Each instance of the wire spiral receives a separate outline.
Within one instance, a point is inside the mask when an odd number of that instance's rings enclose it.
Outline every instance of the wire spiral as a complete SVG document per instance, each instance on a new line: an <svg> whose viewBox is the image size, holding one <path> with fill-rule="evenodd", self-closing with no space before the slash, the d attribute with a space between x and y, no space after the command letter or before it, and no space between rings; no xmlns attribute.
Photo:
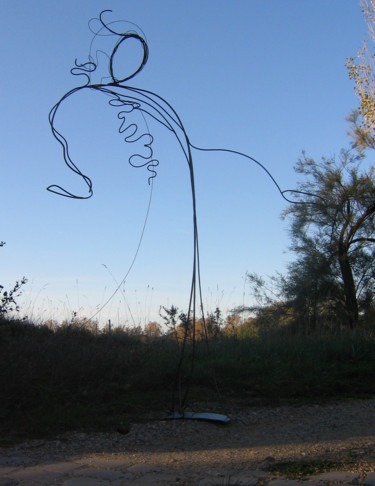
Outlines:
<svg viewBox="0 0 375 486"><path fill-rule="evenodd" d="M121 124L119 128L119 133L125 135L124 140L128 143L142 142L144 148L148 150L148 155L142 155L138 153L134 153L129 157L128 161L131 166L135 168L141 168L146 166L148 171L152 174L148 177L148 182L150 185L151 180L157 176L155 168L159 165L159 161L153 157L153 151L152 144L154 140L153 136L149 132L149 131L139 134L140 130L137 124L132 122L128 123L127 120L127 116L135 110L139 110L141 106L140 103L118 99L108 101L111 106L120 106L124 109L118 113L118 117L121 121ZM147 127L146 119L143 116L145 122Z"/></svg>

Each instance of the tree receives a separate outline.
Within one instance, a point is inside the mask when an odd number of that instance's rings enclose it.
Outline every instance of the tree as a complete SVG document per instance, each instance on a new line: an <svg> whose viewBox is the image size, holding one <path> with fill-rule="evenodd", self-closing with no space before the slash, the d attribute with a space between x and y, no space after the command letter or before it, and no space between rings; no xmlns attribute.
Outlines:
<svg viewBox="0 0 375 486"><path fill-rule="evenodd" d="M205 319L200 319L203 330L204 328L204 333L203 337L214 338L218 337L220 333L223 323L222 313L218 306L216 307L214 312L210 312Z"/></svg>
<svg viewBox="0 0 375 486"><path fill-rule="evenodd" d="M195 321L195 340L210 339L216 338L220 335L221 327L223 323L222 315L220 309L216 307L215 311L210 313L205 317L203 317ZM193 338L193 334L192 323L191 318L189 324L190 324L187 335L190 342ZM180 328L185 329L185 323L188 321L183 319Z"/></svg>
<svg viewBox="0 0 375 486"><path fill-rule="evenodd" d="M355 91L359 99L360 104L359 109L353 112L348 118L352 125L353 129L351 135L354 141L354 145L360 150L370 147L375 149L375 56L371 51L367 40L365 38L363 46L356 57L350 57L346 63L349 73L349 77L355 81ZM368 30L368 36L371 43L375 43L375 0L361 0L362 9Z"/></svg>
<svg viewBox="0 0 375 486"><path fill-rule="evenodd" d="M177 325L179 317L178 310L178 308L172 305L169 309L163 306L160 307L159 312L160 317L164 320L164 324L167 328L167 335L169 335L177 338Z"/></svg>
<svg viewBox="0 0 375 486"><path fill-rule="evenodd" d="M155 321L150 321L145 327L145 335L152 338L159 337L162 335L162 328L160 324Z"/></svg>
<svg viewBox="0 0 375 486"><path fill-rule="evenodd" d="M239 328L242 322L242 319L240 313L233 312L227 316L224 322L223 333L227 336L236 336Z"/></svg>
<svg viewBox="0 0 375 486"><path fill-rule="evenodd" d="M250 287L250 291L255 299L257 304L250 306L239 306L232 310L235 314L251 313L252 315L239 325L235 333L239 338L252 337L256 337L272 333L288 327L295 320L294 303L286 301L286 293L284 288L286 280L282 274L278 273L274 276L270 276L265 279L255 273L246 273L246 279Z"/></svg>
<svg viewBox="0 0 375 486"><path fill-rule="evenodd" d="M289 265L289 272L283 284L284 291L289 298L294 297L295 304L310 295L310 306L317 310L317 303L330 298L339 303L341 295L347 324L352 328L356 327L359 317L359 302L369 301L374 294L375 272L373 265L375 236L375 194L374 167L360 171L364 156L360 154L353 155L350 151L342 151L338 160L323 158L319 163L303 154L296 165L295 171L303 176L304 180L298 184L298 190L302 192L297 196L298 202L289 206L282 216L292 218L291 230L292 242L291 249L297 253L297 261Z"/></svg>

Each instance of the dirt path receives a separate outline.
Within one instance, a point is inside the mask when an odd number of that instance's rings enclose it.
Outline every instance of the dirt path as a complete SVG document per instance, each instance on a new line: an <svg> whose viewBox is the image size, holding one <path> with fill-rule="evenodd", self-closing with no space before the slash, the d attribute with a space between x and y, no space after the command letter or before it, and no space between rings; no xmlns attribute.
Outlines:
<svg viewBox="0 0 375 486"><path fill-rule="evenodd" d="M50 440L31 440L12 447L0 449L2 467L10 467L12 458L22 458L28 467L50 464L65 463L69 461L89 467L121 464L123 474L129 474L135 482L140 475L152 474L158 477L166 474L191 478L191 484L198 484L204 477L237 475L245 471L266 470L278 463L288 461L332 460L342 465L341 469L358 471L362 476L371 471L375 471L375 400L359 400L335 404L323 405L253 408L233 410L232 421L229 425L218 425L206 422L189 420L157 420L142 424L133 424L129 432L123 435L116 431L107 433L67 433Z"/></svg>

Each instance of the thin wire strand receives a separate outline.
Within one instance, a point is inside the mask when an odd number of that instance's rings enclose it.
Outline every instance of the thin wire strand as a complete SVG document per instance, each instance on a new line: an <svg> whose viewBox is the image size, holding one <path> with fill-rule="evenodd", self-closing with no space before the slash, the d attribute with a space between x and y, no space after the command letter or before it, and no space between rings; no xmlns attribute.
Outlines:
<svg viewBox="0 0 375 486"><path fill-rule="evenodd" d="M130 265L125 275L121 281L113 292L103 305L88 319L91 320L97 316L109 303L114 297L120 289L124 284L134 265L138 255L144 236L147 224L151 206L153 189L153 183L151 183L151 187L149 200L146 213L141 233L136 250ZM133 315L132 318L133 320Z"/></svg>

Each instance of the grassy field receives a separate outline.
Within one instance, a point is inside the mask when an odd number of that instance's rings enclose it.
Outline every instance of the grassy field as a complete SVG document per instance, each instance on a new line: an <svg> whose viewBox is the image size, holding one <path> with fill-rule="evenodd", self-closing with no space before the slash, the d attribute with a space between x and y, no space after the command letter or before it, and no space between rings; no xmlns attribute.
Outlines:
<svg viewBox="0 0 375 486"><path fill-rule="evenodd" d="M45 326L16 321L0 320L0 438L9 435L44 435L72 429L91 430L109 430L128 420L142 420L152 412L163 416L171 405L173 387L182 346L173 338L164 336L153 338L119 331L94 334L86 330L68 326L52 330ZM231 404L250 407L255 405L322 401L338 399L371 397L375 395L375 339L362 335L322 336L296 336L273 333L255 338L240 338L220 336L207 343L203 340L196 343L194 365L188 402L219 403L218 389L229 413ZM192 346L187 343L181 375L184 390L191 371Z"/></svg>

